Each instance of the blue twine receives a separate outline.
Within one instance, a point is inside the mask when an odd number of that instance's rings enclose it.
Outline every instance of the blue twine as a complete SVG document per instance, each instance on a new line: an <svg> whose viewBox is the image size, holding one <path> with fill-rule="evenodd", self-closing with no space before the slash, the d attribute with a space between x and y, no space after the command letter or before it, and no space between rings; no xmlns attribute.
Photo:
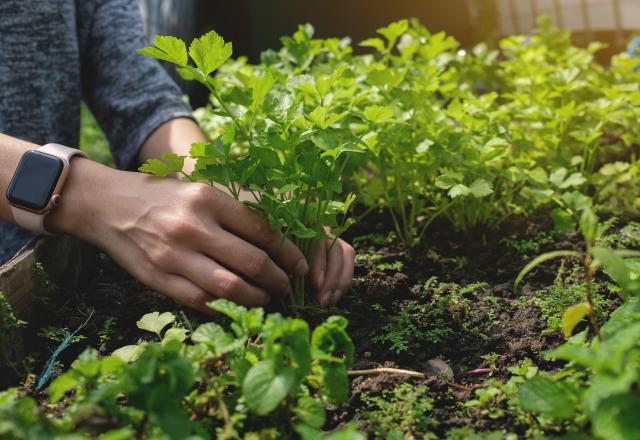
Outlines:
<svg viewBox="0 0 640 440"><path fill-rule="evenodd" d="M79 331L86 326L95 312L92 310L89 316L73 333L69 333L66 328L64 332L65 336L63 340L52 354L52 355L47 362L41 374L36 387L36 390L40 390L50 379L54 371L56 361L60 354L72 344L72 340Z"/></svg>

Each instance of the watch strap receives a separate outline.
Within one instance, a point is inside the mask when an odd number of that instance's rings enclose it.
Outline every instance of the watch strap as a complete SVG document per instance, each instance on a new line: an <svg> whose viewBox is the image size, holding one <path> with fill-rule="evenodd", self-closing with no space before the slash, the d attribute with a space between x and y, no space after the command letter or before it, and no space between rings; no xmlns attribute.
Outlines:
<svg viewBox="0 0 640 440"><path fill-rule="evenodd" d="M71 148L63 145L51 143L43 146L37 149L37 151L54 156L58 157L69 162L72 157L76 155L87 157L85 153L77 149Z"/></svg>
<svg viewBox="0 0 640 440"><path fill-rule="evenodd" d="M39 213L11 205L11 208L15 223L23 228L42 234L51 235L45 228L44 224L46 216L49 211ZM37 151L57 157L65 161L65 166L69 166L70 161L72 157L79 155L83 157L87 157L85 153L77 149L70 148L59 144L47 144L37 149Z"/></svg>
<svg viewBox="0 0 640 440"><path fill-rule="evenodd" d="M44 225L45 214L40 214L23 209L11 205L12 212L14 219L15 223L25 229L35 232L47 235L52 235L45 230Z"/></svg>

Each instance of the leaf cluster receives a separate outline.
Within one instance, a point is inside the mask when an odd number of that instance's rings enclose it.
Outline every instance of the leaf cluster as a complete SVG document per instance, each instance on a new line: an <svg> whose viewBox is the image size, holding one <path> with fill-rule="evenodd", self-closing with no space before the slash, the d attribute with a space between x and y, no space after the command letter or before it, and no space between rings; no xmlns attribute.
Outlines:
<svg viewBox="0 0 640 440"><path fill-rule="evenodd" d="M255 109L264 83L272 87L265 99L271 134L297 127L290 120L300 114L320 132L311 141L327 151L352 140L348 150L366 145L365 154L353 157L342 170L342 179L355 190L360 201L372 207L388 208L400 239L409 244L417 242L434 219L445 216L457 229L468 230L478 225L495 227L512 215L530 214L543 209L552 210L560 231L576 226L568 219L585 204L584 194L592 190L602 208L626 212L637 210L639 192L631 183L638 168L633 159L614 161L630 145L638 142L638 73L631 68L628 54L615 57L608 71L595 62L594 55L602 46L595 43L585 50L571 45L569 33L554 28L543 18L533 37L515 36L500 41L499 50L490 50L483 43L467 53L455 39L443 33L431 33L416 21L402 20L377 30L378 35L357 44L372 52L356 55L350 39L315 39L311 25L300 26L294 36L282 38L282 50L265 52L259 65L248 65L244 59L227 63L214 80L213 106L199 112L212 134L224 132L230 111L250 126L260 119ZM222 101L230 102L226 109L220 108ZM270 144L283 145L281 138Z"/></svg>
<svg viewBox="0 0 640 440"><path fill-rule="evenodd" d="M205 438L240 439L272 435L282 438L326 439L361 438L351 427L325 434L322 430L326 421L325 406L342 404L349 395L347 369L353 359L354 347L346 332L347 320L333 315L311 332L306 322L276 314L265 316L262 309L248 309L225 300L219 300L209 304L212 309L227 317L227 326L212 321L201 325L192 332L176 324L174 314L156 312L145 315L137 323L138 327L155 335L155 341L144 341L118 349L111 356L101 357L92 349L85 350L68 370L53 381L48 389L49 401L40 405L58 405L59 418L42 412L39 404L32 397L20 397L14 388L0 394L0 438L45 438L66 434L73 436L101 435L105 438L130 438L136 436L173 439L188 438Z"/></svg>

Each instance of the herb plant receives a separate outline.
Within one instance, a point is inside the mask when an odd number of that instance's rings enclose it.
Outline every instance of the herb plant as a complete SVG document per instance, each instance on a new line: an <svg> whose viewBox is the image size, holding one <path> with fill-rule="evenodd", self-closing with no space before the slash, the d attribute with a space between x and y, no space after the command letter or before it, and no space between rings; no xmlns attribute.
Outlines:
<svg viewBox="0 0 640 440"><path fill-rule="evenodd" d="M305 101L304 97L293 93L287 85L288 77L272 67L254 68L248 66L236 75L236 81L231 88L211 75L222 68L232 55L232 46L213 31L191 42L188 52L184 41L168 36L155 36L155 46L141 49L140 53L175 64L183 79L199 81L212 93L216 112L229 120L222 133L210 142L196 143L191 147L190 156L197 161L195 172L184 176L191 181L223 186L238 201L244 189L250 193L244 202L264 215L273 229L282 230L302 251L310 259L315 241L329 238L334 240L354 222L347 214L356 197L352 194L343 197L342 176L351 154L360 154L364 149L364 143L357 137L337 127L337 123L348 116L350 112L325 100L332 87L342 74L340 70L306 85L315 93L315 101ZM183 172L184 157L168 154L161 159L153 159L139 169L157 176L166 176ZM300 306L305 304L304 278L296 278L293 288L293 303Z"/></svg>

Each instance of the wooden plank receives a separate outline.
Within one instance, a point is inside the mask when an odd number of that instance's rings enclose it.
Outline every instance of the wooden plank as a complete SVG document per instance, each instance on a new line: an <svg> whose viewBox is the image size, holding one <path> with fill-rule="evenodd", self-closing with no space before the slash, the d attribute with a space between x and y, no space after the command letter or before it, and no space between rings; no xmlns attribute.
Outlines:
<svg viewBox="0 0 640 440"><path fill-rule="evenodd" d="M23 376L25 372L21 370L21 362L29 352L29 335L33 335L40 326L39 315L33 312L35 300L41 295L50 294L52 284L61 288L56 291L73 291L83 285L91 276L98 250L77 240L66 237L52 237L39 240L25 249L0 268L0 288L17 318L27 322L28 328L9 329L6 346L0 346L0 387L15 385Z"/></svg>
<svg viewBox="0 0 640 440"><path fill-rule="evenodd" d="M38 242L29 246L4 265L0 267L0 290L4 295L8 302L12 307L16 315L22 319L28 318L30 306L33 303L35 291L35 273L36 255L35 248L42 242Z"/></svg>

